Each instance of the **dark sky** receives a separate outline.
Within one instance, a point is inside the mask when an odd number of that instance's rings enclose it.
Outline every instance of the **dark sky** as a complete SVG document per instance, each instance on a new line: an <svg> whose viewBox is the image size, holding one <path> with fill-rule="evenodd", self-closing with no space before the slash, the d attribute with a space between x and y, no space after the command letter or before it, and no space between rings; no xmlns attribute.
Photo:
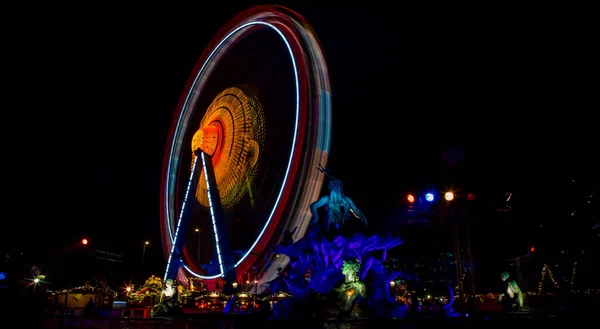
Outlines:
<svg viewBox="0 0 600 329"><path fill-rule="evenodd" d="M479 11L441 10L426 14L408 8L388 9L383 5L338 7L324 2L306 2L288 4L311 23L323 46L332 84L333 130L329 168L344 181L345 191L376 225L408 189L454 185L489 197L517 190L521 200L533 198L538 206L524 204L521 216L525 222L540 208L550 215L558 197L548 197L554 187L567 185L570 179L585 182L593 178L598 148L596 126L598 59L591 22L583 12L545 8L483 8ZM255 3L227 3L145 6L138 8L38 8L10 28L4 51L5 104L5 180L9 181L4 219L9 226L4 241L32 253L52 253L76 242L85 235L100 249L140 258L144 238L153 241L147 255L159 273L162 269L158 204L163 153L173 112L185 83L198 57L219 28L237 13ZM456 166L445 165L442 155L451 146L464 154Z"/></svg>

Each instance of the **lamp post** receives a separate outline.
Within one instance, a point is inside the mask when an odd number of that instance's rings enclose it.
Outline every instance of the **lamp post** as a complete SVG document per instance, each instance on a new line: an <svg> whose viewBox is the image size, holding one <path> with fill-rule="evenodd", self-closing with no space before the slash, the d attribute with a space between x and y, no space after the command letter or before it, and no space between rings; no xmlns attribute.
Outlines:
<svg viewBox="0 0 600 329"><path fill-rule="evenodd" d="M197 259L198 263L200 261L201 249L201 230L198 228L197 227L194 231L198 234L198 242L197 255Z"/></svg>
<svg viewBox="0 0 600 329"><path fill-rule="evenodd" d="M146 247L151 243L147 240L145 242L144 240L143 247L142 264L144 264L145 256Z"/></svg>
<svg viewBox="0 0 600 329"><path fill-rule="evenodd" d="M471 294L475 296L475 284L474 267L473 269L474 264L471 249L470 239L469 232L468 217L466 220L464 212L465 211L461 211L461 219L464 224L464 231L465 237L464 239L466 243L467 251L467 261L468 271L471 283Z"/></svg>
<svg viewBox="0 0 600 329"><path fill-rule="evenodd" d="M256 265L255 264L252 268L253 272L255 288L255 296L258 292L258 266Z"/></svg>
<svg viewBox="0 0 600 329"><path fill-rule="evenodd" d="M448 203L448 214L452 230L454 250L455 255L456 271L457 283L461 304L461 306L464 310L465 304L465 300L463 284L462 275L463 277L462 264L461 249L460 244L460 240L456 218L452 202L454 200L454 196L453 192L448 192L443 196Z"/></svg>

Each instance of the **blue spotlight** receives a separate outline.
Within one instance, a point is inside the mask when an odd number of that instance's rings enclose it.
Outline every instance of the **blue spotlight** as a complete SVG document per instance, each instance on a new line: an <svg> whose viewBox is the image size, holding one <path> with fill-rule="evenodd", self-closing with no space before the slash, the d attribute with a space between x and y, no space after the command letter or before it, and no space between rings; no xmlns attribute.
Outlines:
<svg viewBox="0 0 600 329"><path fill-rule="evenodd" d="M431 202L434 200L434 195L431 193L426 193L425 197L426 201Z"/></svg>

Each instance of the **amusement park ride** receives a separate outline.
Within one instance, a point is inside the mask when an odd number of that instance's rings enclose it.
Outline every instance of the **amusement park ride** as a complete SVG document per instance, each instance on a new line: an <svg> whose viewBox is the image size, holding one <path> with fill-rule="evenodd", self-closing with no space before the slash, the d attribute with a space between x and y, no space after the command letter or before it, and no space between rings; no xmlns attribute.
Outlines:
<svg viewBox="0 0 600 329"><path fill-rule="evenodd" d="M330 83L323 52L316 36L304 18L285 7L265 5L251 8L234 17L214 38L199 59L180 98L164 158L161 197L161 221L162 237L167 263L163 282L172 285L176 280L187 286L190 278L200 278L208 289L229 296L226 309L234 309L236 294L244 284L241 277L253 272L252 289L256 295L267 290L287 293L293 297L277 303L273 318L286 319L294 305L310 305L310 310L294 315L305 319L313 316L320 319L362 319L385 316L388 309L396 306L396 299L390 293L390 282L404 274L385 267L387 251L401 244L402 240L391 235L363 235L368 220L351 199L343 193L343 183L326 170L330 144L331 118ZM205 263L195 243L186 243L189 236L201 236L190 232L213 232L204 246L212 246L212 257ZM169 314L177 308L162 302L154 306L157 314ZM256 49L261 45L268 46L268 53L276 55L268 60ZM329 178L328 195L320 196L325 178ZM234 222L244 222L242 230L233 230Z"/></svg>
<svg viewBox="0 0 600 329"><path fill-rule="evenodd" d="M271 251L284 238L284 232L294 228L297 237L304 236L310 221L309 204L319 196L324 178L315 168L320 164L326 164L329 152L331 123L330 84L322 49L311 27L301 16L286 8L278 6L258 6L241 13L222 28L198 60L179 101L164 158L161 197L161 231L167 264L164 278L185 282L191 277L202 278L206 286L220 287L227 292L238 285L239 278L253 268L258 268L257 287L275 278L279 269L286 266L288 260ZM283 91L262 91L260 85L249 88L243 79L227 81L221 67L234 59L238 64L250 55L233 58L237 48L243 48L247 39L262 37L276 41L281 51L279 74L263 85L279 84L290 97L266 105L251 90L256 90L268 100ZM193 222L209 222L213 237L202 244L211 244L213 257L205 265L196 257L191 243L187 243ZM248 222L249 243L237 253L231 245L241 237L231 237L230 228L235 215ZM254 72L263 76L269 72Z"/></svg>

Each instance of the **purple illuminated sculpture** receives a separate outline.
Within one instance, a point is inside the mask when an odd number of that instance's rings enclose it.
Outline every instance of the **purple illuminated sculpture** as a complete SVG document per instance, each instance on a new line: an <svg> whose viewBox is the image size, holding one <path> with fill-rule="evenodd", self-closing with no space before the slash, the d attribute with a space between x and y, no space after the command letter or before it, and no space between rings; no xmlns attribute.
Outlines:
<svg viewBox="0 0 600 329"><path fill-rule="evenodd" d="M294 314L305 319L308 313L313 319L326 320L348 320L373 318L386 316L385 311L394 300L390 297L389 282L403 273L389 272L383 265L387 251L403 243L398 237L377 235L366 236L360 228L351 229L357 225L347 225L360 220L363 228L367 225L366 217L348 196L343 194L341 181L331 176L323 167L318 168L330 178L329 188L330 194L322 197L311 204L312 221L308 232L305 236L294 243L287 241L276 246L275 251L289 257L289 265L281 271L280 276L271 282L271 289L274 293L283 291L293 295L291 299L283 303L279 302L274 311L274 319L288 319L290 314ZM319 215L320 210L324 216Z"/></svg>

